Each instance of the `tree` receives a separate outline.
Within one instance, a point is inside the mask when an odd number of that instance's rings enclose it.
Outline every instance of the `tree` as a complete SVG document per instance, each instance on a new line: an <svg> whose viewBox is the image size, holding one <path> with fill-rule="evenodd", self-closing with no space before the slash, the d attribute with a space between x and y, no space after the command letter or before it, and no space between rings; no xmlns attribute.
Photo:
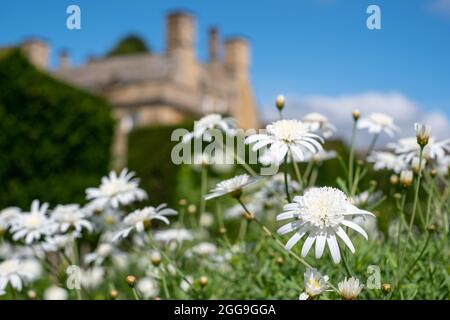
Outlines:
<svg viewBox="0 0 450 320"><path fill-rule="evenodd" d="M150 49L146 44L144 40L142 40L139 36L133 35L128 35L119 41L116 46L107 53L107 57L117 56L122 55L142 53L150 53Z"/></svg>
<svg viewBox="0 0 450 320"><path fill-rule="evenodd" d="M89 186L98 185L101 176L107 173L109 167L110 151L114 125L111 113L111 107L102 99L66 84L35 68L22 54L18 48L0 57L0 208L13 205L28 208L31 201L36 198L53 204L84 201L84 189Z"/></svg>

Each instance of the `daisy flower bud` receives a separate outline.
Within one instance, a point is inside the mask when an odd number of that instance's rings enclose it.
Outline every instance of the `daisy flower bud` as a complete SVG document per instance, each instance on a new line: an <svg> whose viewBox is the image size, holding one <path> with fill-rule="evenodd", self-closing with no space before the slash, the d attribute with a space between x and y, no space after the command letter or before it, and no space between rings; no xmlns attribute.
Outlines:
<svg viewBox="0 0 450 320"><path fill-rule="evenodd" d="M345 278L342 282L338 283L338 285L339 293L344 300L355 300L361 291L364 286L360 284L359 280L353 277L349 278L349 279Z"/></svg>
<svg viewBox="0 0 450 320"><path fill-rule="evenodd" d="M158 266L161 262L161 255L158 251L154 251L153 253L152 251L151 257L151 261L154 266Z"/></svg>
<svg viewBox="0 0 450 320"><path fill-rule="evenodd" d="M110 299L115 300L117 299L118 295L118 291L116 290L111 290L109 294Z"/></svg>
<svg viewBox="0 0 450 320"><path fill-rule="evenodd" d="M397 185L399 181L399 179L397 175L394 174L390 176L390 183L393 185Z"/></svg>
<svg viewBox="0 0 450 320"><path fill-rule="evenodd" d="M187 209L187 210L189 214L195 214L197 210L197 207L193 204L192 204L188 206Z"/></svg>
<svg viewBox="0 0 450 320"><path fill-rule="evenodd" d="M199 283L201 287L205 287L208 283L208 278L205 276L201 276L199 279Z"/></svg>
<svg viewBox="0 0 450 320"><path fill-rule="evenodd" d="M430 172L431 177L433 177L434 178L437 174L437 170L436 169L432 169Z"/></svg>
<svg viewBox="0 0 450 320"><path fill-rule="evenodd" d="M424 158L423 157L421 162L419 157L414 157L411 163L411 167L413 171L415 174L419 174L419 171L422 171L425 167L426 163L426 159ZM420 165L420 169L419 167Z"/></svg>
<svg viewBox="0 0 450 320"><path fill-rule="evenodd" d="M135 276L131 275L128 275L125 280L126 280L126 283L132 288L134 288L135 285L137 280Z"/></svg>
<svg viewBox="0 0 450 320"><path fill-rule="evenodd" d="M425 124L415 123L415 128L417 140L417 142L421 148L423 148L428 144L431 132L431 126Z"/></svg>
<svg viewBox="0 0 450 320"><path fill-rule="evenodd" d="M357 109L356 109L352 111L352 116L355 122L356 121L360 118L360 116L361 114L359 110Z"/></svg>
<svg viewBox="0 0 450 320"><path fill-rule="evenodd" d="M219 233L222 235L226 234L227 231L225 227L221 227L219 230Z"/></svg>
<svg viewBox="0 0 450 320"><path fill-rule="evenodd" d="M436 225L434 224L429 224L426 226L426 230L431 233L434 233L436 230Z"/></svg>
<svg viewBox="0 0 450 320"><path fill-rule="evenodd" d="M400 175L400 183L405 189L411 186L413 179L413 172L409 170L403 170Z"/></svg>
<svg viewBox="0 0 450 320"><path fill-rule="evenodd" d="M33 290L28 290L27 295L28 299L32 300L36 300L37 299L37 295L35 291Z"/></svg>
<svg viewBox="0 0 450 320"><path fill-rule="evenodd" d="M277 109L281 111L284 107L285 103L285 99L283 95L278 95L275 102Z"/></svg>
<svg viewBox="0 0 450 320"><path fill-rule="evenodd" d="M383 293L387 294L390 293L392 288L391 289L391 284L387 283L383 283L385 284L382 284L381 288L383 292Z"/></svg>
<svg viewBox="0 0 450 320"><path fill-rule="evenodd" d="M278 257L278 259L277 257L275 261L276 263L276 264L280 266L284 264L284 259L282 257Z"/></svg>
<svg viewBox="0 0 450 320"><path fill-rule="evenodd" d="M400 193L396 193L395 192L394 197L396 200L400 200L402 196L401 195Z"/></svg>
<svg viewBox="0 0 450 320"><path fill-rule="evenodd" d="M179 200L179 205L182 206L186 206L188 202L187 201L187 200L183 198Z"/></svg>
<svg viewBox="0 0 450 320"><path fill-rule="evenodd" d="M254 218L252 214L248 212L245 212L243 215L244 219L246 219L248 221L254 220L252 219Z"/></svg>

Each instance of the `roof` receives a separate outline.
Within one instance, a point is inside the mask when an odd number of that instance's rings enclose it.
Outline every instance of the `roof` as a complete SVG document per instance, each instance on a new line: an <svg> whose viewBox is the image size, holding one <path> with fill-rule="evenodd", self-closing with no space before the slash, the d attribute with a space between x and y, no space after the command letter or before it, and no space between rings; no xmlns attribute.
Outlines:
<svg viewBox="0 0 450 320"><path fill-rule="evenodd" d="M55 75L64 79L76 85L93 90L98 89L113 83L130 83L143 81L168 79L173 72L175 65L175 61L168 57L145 53L143 54L136 54L113 57L92 61L85 65L79 67L56 71Z"/></svg>

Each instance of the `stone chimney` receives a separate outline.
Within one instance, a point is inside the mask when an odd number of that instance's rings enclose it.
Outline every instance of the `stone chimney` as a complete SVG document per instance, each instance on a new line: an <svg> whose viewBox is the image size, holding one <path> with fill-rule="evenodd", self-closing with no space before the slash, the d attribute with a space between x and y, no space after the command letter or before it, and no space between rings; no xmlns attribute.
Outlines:
<svg viewBox="0 0 450 320"><path fill-rule="evenodd" d="M211 27L209 30L209 41L208 45L209 53L209 60L212 64L213 63L217 62L219 59L219 32L217 27Z"/></svg>
<svg viewBox="0 0 450 320"><path fill-rule="evenodd" d="M197 90L199 83L199 77L200 71L198 61L196 60L195 45L195 26L194 17L187 13L179 11L169 14L166 21L167 25L166 54L173 59L177 69L171 75L176 82L192 89L193 90Z"/></svg>
<svg viewBox="0 0 450 320"><path fill-rule="evenodd" d="M50 48L46 42L38 39L31 39L22 43L21 47L23 52L33 64L37 67L41 69L48 69L49 65L49 60Z"/></svg>
<svg viewBox="0 0 450 320"><path fill-rule="evenodd" d="M60 52L59 57L59 67L58 65L59 70L65 70L70 69L70 57L68 51L64 50Z"/></svg>
<svg viewBox="0 0 450 320"><path fill-rule="evenodd" d="M184 55L193 58L195 57L195 31L194 20L193 16L192 16L187 13L178 11L172 13L168 15L166 22L167 33L166 44L166 53L169 55Z"/></svg>
<svg viewBox="0 0 450 320"><path fill-rule="evenodd" d="M249 71L250 59L248 42L243 38L230 38L225 43L225 54L224 65L230 76L235 95L231 104L231 114L237 121L239 127L246 129L252 128L256 129L260 127L259 117L254 97L250 80Z"/></svg>
<svg viewBox="0 0 450 320"><path fill-rule="evenodd" d="M249 67L249 46L247 41L243 38L229 38L225 43L225 66L228 71L237 76L247 76Z"/></svg>

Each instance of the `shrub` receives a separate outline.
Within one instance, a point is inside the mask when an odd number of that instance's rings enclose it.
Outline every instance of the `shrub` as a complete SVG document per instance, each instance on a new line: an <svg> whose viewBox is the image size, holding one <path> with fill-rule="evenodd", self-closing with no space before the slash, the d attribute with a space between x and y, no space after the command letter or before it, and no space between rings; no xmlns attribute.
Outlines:
<svg viewBox="0 0 450 320"><path fill-rule="evenodd" d="M110 106L102 99L63 83L36 69L18 50L13 50L0 60L0 146L0 178L2 182L0 194L0 207L12 205L27 207L34 198L54 203L80 202L84 200L84 189L89 186L97 185L100 177L107 172L109 164L110 148L114 125Z"/></svg>
<svg viewBox="0 0 450 320"><path fill-rule="evenodd" d="M135 171L137 176L141 178L141 187L148 192L149 198L149 202L156 205L162 203L167 203L170 205L176 204L175 194L177 183L177 175L181 167L172 163L171 158L171 149L179 142L171 142L171 135L174 129L181 128L189 129L193 126L191 122L187 121L179 125L167 126L160 125L156 126L138 128L132 131L129 136L128 157L128 165L129 169Z"/></svg>

